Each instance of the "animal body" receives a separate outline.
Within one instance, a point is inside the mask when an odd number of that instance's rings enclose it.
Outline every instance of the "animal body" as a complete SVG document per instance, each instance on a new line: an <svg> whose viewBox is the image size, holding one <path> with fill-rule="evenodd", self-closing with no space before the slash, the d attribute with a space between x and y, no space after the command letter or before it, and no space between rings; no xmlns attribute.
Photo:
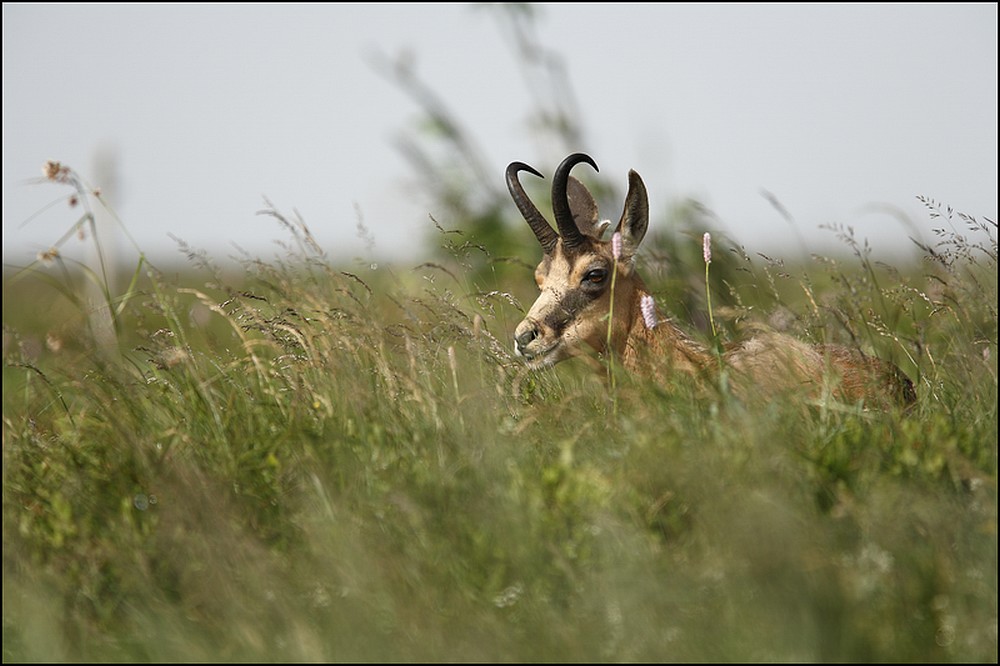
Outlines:
<svg viewBox="0 0 1000 666"><path fill-rule="evenodd" d="M648 289L635 269L635 256L648 228L649 212L647 189L636 171L629 171L629 185L621 218L610 241L601 239L609 223L599 221L597 204L585 186L569 174L573 167L583 162L598 170L595 161L583 152L568 156L554 172L551 200L557 229L553 229L525 192L518 178L522 170L543 178L539 172L520 161L508 165L505 179L513 201L541 244L543 256L534 273L540 295L514 331L515 352L532 368L544 368L575 356L593 353L616 355L632 373L652 368L661 373L685 373L697 376L711 375L721 367L730 368L736 389L744 394L790 391L818 394L825 391L846 402L864 401L866 405L911 404L916 398L911 381L894 365L847 347L832 345L811 345L784 334L767 331L728 347L720 358L694 341L668 319L654 323L643 315L644 298L651 303Z"/></svg>

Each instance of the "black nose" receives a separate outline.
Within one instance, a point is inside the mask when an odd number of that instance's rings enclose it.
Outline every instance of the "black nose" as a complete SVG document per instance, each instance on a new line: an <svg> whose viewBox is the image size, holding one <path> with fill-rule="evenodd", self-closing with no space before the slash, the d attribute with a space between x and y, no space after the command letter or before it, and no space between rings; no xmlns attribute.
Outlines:
<svg viewBox="0 0 1000 666"><path fill-rule="evenodd" d="M515 336L515 344L517 351L523 355L527 356L526 347L535 339L539 336L538 329L534 326L530 326Z"/></svg>

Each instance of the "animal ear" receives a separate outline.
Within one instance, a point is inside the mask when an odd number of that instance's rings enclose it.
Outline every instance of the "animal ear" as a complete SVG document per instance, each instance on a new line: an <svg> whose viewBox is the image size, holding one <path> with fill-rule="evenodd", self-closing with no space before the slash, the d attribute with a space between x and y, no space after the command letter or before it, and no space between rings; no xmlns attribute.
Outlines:
<svg viewBox="0 0 1000 666"><path fill-rule="evenodd" d="M567 186L567 196L574 223L582 234L599 239L608 226L607 222L599 222L599 213L597 204L588 189L578 180L570 175Z"/></svg>
<svg viewBox="0 0 1000 666"><path fill-rule="evenodd" d="M629 186L621 219L616 229L621 235L623 246L623 253L627 256L633 256L647 231L649 218L649 210L647 190L640 176L633 170L629 171Z"/></svg>

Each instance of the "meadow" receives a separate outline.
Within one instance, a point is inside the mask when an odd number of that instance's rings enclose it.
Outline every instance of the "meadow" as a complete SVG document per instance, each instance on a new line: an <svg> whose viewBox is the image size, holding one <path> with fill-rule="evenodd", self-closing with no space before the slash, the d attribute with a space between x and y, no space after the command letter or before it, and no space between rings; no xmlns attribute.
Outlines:
<svg viewBox="0 0 1000 666"><path fill-rule="evenodd" d="M142 260L110 290L108 276L81 271L56 251L26 270L5 271L3 298L3 658L15 661L997 661L997 318L996 223L924 201L935 240L919 248L920 259L895 267L876 262L864 242L842 228L843 253L787 261L748 255L734 242L719 238L708 284L722 340L736 339L741 326L765 324L810 340L850 344L896 362L917 386L913 409L884 411L792 395L737 401L725 385L695 386L687 376L666 385L573 361L533 374L511 355L510 334L533 299L536 247L510 225L503 252L455 220L436 231L438 248L419 266L336 265L314 241L303 221L271 209L281 250L272 258L244 256L236 271L189 247L183 268L162 269ZM640 266L664 312L708 344L706 275L698 227L679 223L672 234L649 239ZM89 283L105 289L88 301Z"/></svg>

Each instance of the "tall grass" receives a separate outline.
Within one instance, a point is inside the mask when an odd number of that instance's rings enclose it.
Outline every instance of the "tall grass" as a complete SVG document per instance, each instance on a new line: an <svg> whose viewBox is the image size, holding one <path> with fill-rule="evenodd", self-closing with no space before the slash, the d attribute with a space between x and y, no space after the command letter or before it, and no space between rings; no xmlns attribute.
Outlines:
<svg viewBox="0 0 1000 666"><path fill-rule="evenodd" d="M448 242L454 256L414 268L338 268L322 253L302 221L269 208L286 237L281 256L268 260L247 256L235 278L189 247L191 272L171 279L143 262L125 299L108 294L117 316L115 355L99 354L77 294L80 277L39 267L4 280L3 471L3 651L5 660L501 660L505 661L674 660L988 661L997 659L996 487L997 431L996 225L954 212L950 223L977 227L974 237L946 225L920 265L899 270L875 263L863 242L840 230L851 254L794 266L749 257L735 245L713 257L712 282L719 336L736 336L739 320L769 321L809 340L846 342L895 360L917 384L919 405L907 415L789 399L746 405L686 383L654 384L612 368L616 381L574 362L532 375L509 356L507 339L531 294L530 268L506 291L485 289L464 267L477 244ZM680 319L677 283L652 281L660 306ZM694 239L689 263L672 263L670 273L699 277L705 267ZM644 271L655 278L664 247L650 251ZM947 222L949 212L928 201L930 213Z"/></svg>

